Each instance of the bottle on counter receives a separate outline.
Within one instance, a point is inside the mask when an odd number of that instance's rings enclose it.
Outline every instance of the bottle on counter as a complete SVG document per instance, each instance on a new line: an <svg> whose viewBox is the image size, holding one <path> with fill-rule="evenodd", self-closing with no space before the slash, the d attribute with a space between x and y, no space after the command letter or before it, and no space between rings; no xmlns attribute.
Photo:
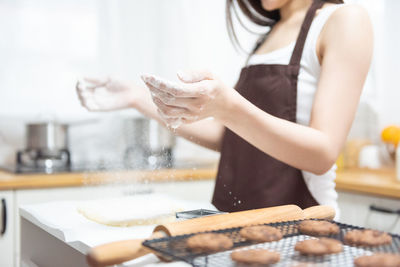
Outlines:
<svg viewBox="0 0 400 267"><path fill-rule="evenodd" d="M396 169L396 176L398 181L400 181L400 144L398 147L397 145L395 159L396 165L395 163Z"/></svg>

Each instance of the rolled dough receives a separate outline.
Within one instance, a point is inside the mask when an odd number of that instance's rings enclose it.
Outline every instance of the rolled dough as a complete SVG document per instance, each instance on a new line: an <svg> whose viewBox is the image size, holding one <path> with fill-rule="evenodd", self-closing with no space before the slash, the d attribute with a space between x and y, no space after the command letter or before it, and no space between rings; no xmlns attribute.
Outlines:
<svg viewBox="0 0 400 267"><path fill-rule="evenodd" d="M127 196L116 198L102 199L80 202L77 207L78 212L80 213L88 219L104 225L124 227L131 226L143 225L160 224L176 220L175 217L175 213L184 210L200 208L208 208L211 204L196 205L187 201L179 200L163 194L148 194L144 195Z"/></svg>

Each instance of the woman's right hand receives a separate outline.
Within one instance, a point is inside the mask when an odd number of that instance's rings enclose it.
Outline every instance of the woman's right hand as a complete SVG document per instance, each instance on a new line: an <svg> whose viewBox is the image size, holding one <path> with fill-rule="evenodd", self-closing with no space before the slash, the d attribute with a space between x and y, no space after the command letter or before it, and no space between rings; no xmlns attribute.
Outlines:
<svg viewBox="0 0 400 267"><path fill-rule="evenodd" d="M133 84L129 84L121 81L110 78L85 78L77 82L76 89L82 106L91 111L109 111L130 108L135 108L137 104L141 99L145 98L147 93L145 88Z"/></svg>

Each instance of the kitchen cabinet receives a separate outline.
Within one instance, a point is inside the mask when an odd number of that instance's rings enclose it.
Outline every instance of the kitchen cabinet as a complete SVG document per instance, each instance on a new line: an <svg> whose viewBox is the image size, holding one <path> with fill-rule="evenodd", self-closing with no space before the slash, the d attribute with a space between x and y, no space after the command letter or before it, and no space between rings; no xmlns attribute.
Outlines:
<svg viewBox="0 0 400 267"><path fill-rule="evenodd" d="M390 232L400 234L400 214L391 214L379 211L375 211L370 209L371 206L382 208L388 210L400 210L400 199L395 199L352 193L340 191L339 193L338 201L339 207L341 211L340 222Z"/></svg>
<svg viewBox="0 0 400 267"><path fill-rule="evenodd" d="M19 205L58 201L85 200L118 197L138 194L159 193L163 193L172 195L182 199L200 201L211 201L214 184L213 178L208 180L182 181L128 184L110 184L94 186L42 189L29 189L9 191L0 191L0 198L6 198L7 206L7 230L6 235L0 237L0 247L1 255L8 255L5 257L0 257L0 266L20 266L20 218L18 210Z"/></svg>
<svg viewBox="0 0 400 267"><path fill-rule="evenodd" d="M13 246L14 244L14 237L15 217L13 216L15 207L14 202L14 195L12 191L0 191L0 256L0 266L14 266L14 259L15 259Z"/></svg>

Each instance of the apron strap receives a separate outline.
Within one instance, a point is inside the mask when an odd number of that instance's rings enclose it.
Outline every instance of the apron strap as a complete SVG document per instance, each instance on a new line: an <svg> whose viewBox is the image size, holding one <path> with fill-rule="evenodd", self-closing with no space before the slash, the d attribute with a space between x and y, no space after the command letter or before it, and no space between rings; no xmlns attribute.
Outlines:
<svg viewBox="0 0 400 267"><path fill-rule="evenodd" d="M324 1L320 0L314 0L311 6L307 12L305 18L303 22L292 54L289 65L295 65L299 66L300 64L301 59L303 50L307 36L316 12L319 8L321 8L324 3Z"/></svg>

